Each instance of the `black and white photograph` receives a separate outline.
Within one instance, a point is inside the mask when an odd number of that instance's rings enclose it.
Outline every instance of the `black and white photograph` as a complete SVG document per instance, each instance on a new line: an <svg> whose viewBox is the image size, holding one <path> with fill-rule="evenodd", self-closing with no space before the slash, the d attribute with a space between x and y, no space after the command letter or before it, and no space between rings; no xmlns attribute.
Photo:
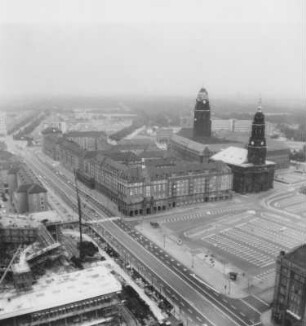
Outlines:
<svg viewBox="0 0 306 326"><path fill-rule="evenodd" d="M0 0L0 326L306 326L306 0Z"/></svg>

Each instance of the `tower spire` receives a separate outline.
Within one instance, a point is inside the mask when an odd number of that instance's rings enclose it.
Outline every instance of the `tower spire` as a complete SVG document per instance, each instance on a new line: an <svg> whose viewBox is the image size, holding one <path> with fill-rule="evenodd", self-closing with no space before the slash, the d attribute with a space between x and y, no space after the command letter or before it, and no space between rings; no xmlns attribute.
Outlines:
<svg viewBox="0 0 306 326"><path fill-rule="evenodd" d="M258 102L258 106L257 110L260 112L262 112L262 98L260 94Z"/></svg>
<svg viewBox="0 0 306 326"><path fill-rule="evenodd" d="M257 111L255 115L253 120L251 134L248 145L248 162L256 165L260 165L265 164L266 158L267 146L266 148L265 129L265 120L261 105L261 98L260 100Z"/></svg>

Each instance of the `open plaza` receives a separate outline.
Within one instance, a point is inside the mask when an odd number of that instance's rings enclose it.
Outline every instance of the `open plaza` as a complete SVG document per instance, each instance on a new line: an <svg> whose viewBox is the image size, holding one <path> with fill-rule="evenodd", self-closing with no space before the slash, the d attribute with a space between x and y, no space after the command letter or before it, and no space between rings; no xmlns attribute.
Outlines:
<svg viewBox="0 0 306 326"><path fill-rule="evenodd" d="M258 296L268 303L272 301L273 288L275 280L275 261L280 251L288 251L305 242L306 238L306 219L305 204L306 196L298 192L300 188L306 181L300 174L297 183L296 172L292 170L285 170L280 173L283 182L275 182L273 190L259 194L235 195L233 199L222 203L211 203L178 209L174 211L138 221L137 230L152 240L187 267L193 275L220 292L233 297L242 298L252 294ZM236 273L237 280L230 280L230 272Z"/></svg>

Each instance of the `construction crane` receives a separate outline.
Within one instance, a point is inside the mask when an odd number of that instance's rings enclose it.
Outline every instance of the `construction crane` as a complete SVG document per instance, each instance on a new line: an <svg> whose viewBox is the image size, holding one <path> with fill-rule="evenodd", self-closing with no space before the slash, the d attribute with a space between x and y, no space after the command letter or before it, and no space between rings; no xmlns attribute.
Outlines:
<svg viewBox="0 0 306 326"><path fill-rule="evenodd" d="M83 238L83 234L82 225L83 227L82 220L82 206L81 202L79 188L78 189L77 175L75 170L74 172L77 201L79 220L79 231L80 235L79 250L79 258L82 262L86 257L91 257L96 253L98 252L98 247L91 242L89 241L84 241Z"/></svg>
<svg viewBox="0 0 306 326"><path fill-rule="evenodd" d="M77 204L79 220L79 232L80 236L79 249L79 257L82 261L83 257L83 244L82 227L82 212L81 203L78 186L77 179L77 175L76 170L74 170L75 184L77 200Z"/></svg>

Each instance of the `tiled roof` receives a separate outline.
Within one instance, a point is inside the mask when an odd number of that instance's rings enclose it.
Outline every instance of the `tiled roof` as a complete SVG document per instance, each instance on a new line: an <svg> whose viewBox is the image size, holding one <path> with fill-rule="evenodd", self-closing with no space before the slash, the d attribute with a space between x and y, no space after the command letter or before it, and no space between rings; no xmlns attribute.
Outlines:
<svg viewBox="0 0 306 326"><path fill-rule="evenodd" d="M187 149L198 152L199 153L203 153L206 146L206 145L200 143L186 138L181 136L175 135L173 135L171 139L172 139L173 142L186 148Z"/></svg>
<svg viewBox="0 0 306 326"><path fill-rule="evenodd" d="M16 191L18 193L28 192L29 188L33 185L29 184L24 184L20 185Z"/></svg>
<svg viewBox="0 0 306 326"><path fill-rule="evenodd" d="M77 154L83 154L84 152L80 146L76 143L70 140L66 139L62 139L61 143L60 144L63 149L67 149Z"/></svg>
<svg viewBox="0 0 306 326"><path fill-rule="evenodd" d="M158 150L160 151L147 150L137 155L141 158L163 158L165 156L166 152L164 151Z"/></svg>
<svg viewBox="0 0 306 326"><path fill-rule="evenodd" d="M165 176L169 177L172 176L185 175L191 172L195 173L199 173L199 174L207 172L207 173L211 173L219 171L230 171L228 167L223 163L209 162L211 163L199 163L195 162L179 161L176 165L164 167L158 167L150 166L146 168L148 175L152 178L164 178Z"/></svg>
<svg viewBox="0 0 306 326"><path fill-rule="evenodd" d="M31 194L41 193L45 193L48 191L45 188L40 185L36 184L34 184L29 188L28 193Z"/></svg>
<svg viewBox="0 0 306 326"><path fill-rule="evenodd" d="M154 140L150 138L134 138L132 139L123 139L118 142L119 145L135 145L133 146L142 145L152 145L154 144Z"/></svg>
<svg viewBox="0 0 306 326"><path fill-rule="evenodd" d="M121 162L138 161L140 162L142 160L137 155L132 152L128 151L127 152L113 151L104 151L100 153L105 156L106 156L115 161Z"/></svg>
<svg viewBox="0 0 306 326"><path fill-rule="evenodd" d="M3 150L4 151L0 150L0 160L5 160L5 161L9 160L15 156L11 153L7 151Z"/></svg>
<svg viewBox="0 0 306 326"><path fill-rule="evenodd" d="M71 131L63 135L66 137L90 137L97 138L101 136L106 136L106 133L102 131Z"/></svg>

